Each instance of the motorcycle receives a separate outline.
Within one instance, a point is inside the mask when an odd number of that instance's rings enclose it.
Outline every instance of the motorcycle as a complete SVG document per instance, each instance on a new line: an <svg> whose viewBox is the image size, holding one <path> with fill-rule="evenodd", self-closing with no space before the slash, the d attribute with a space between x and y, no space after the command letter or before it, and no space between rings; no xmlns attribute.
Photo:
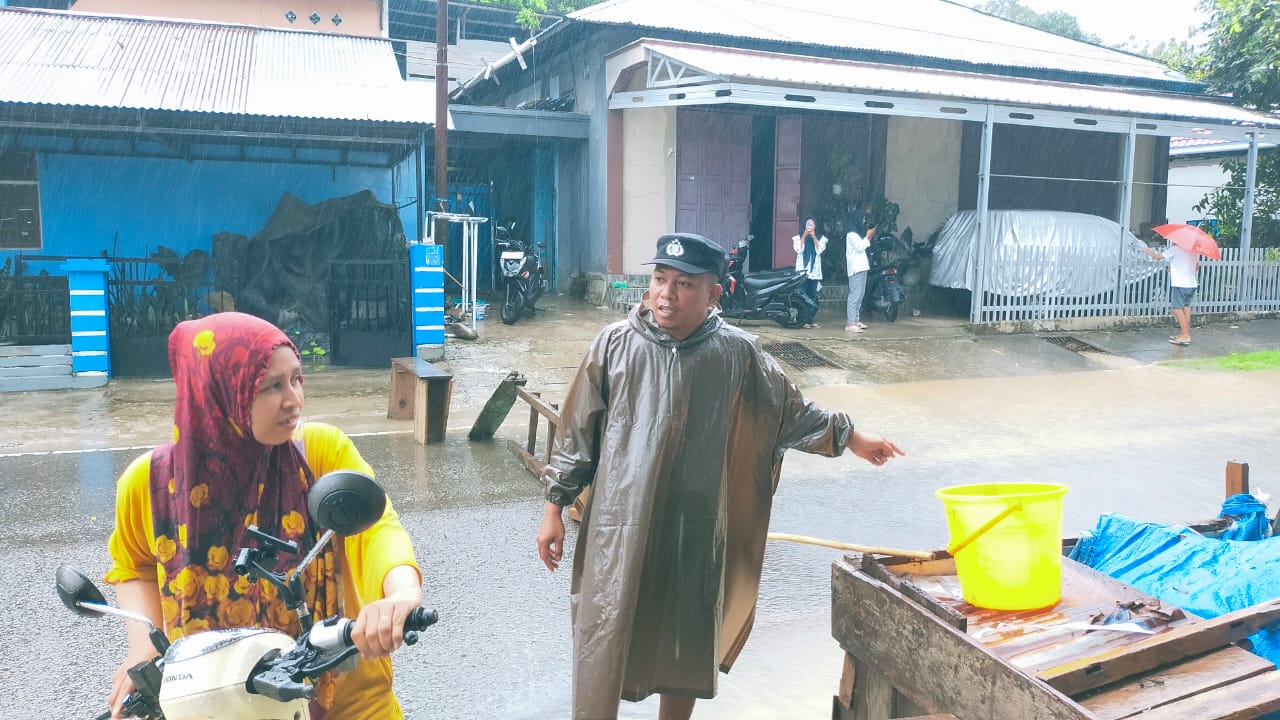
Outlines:
<svg viewBox="0 0 1280 720"><path fill-rule="evenodd" d="M876 237L868 254L870 267L863 302L864 312L880 312L888 322L896 321L900 306L905 297L902 287L899 283L899 268L896 262L887 259L897 243L896 237L888 232Z"/></svg>
<svg viewBox="0 0 1280 720"><path fill-rule="evenodd" d="M501 321L505 324L514 324L526 311L533 312L537 301L546 287L546 277L537 248L514 237L515 228L513 223L505 226L494 225L494 242L497 249L503 299L500 312Z"/></svg>
<svg viewBox="0 0 1280 720"><path fill-rule="evenodd" d="M784 327L793 329L801 326L808 311L816 311L815 302L803 293L806 274L793 270L769 270L744 275L743 267L753 236L749 235L726 254L726 268L719 279L723 289L720 300L721 313L724 317L743 320L766 319L773 320Z"/></svg>
<svg viewBox="0 0 1280 720"><path fill-rule="evenodd" d="M358 652L351 640L352 619L334 616L315 624L306 606L301 574L335 534L355 535L371 527L384 513L386 496L375 480L358 472L338 471L321 476L308 495L308 511L326 532L292 572L272 572L278 553L298 554L297 543L276 538L251 525L247 534L257 546L241 548L235 558L234 571L254 581L265 579L277 588L287 607L297 614L302 631L298 639L268 628L246 628L204 631L170 642L163 631L144 616L109 605L98 588L81 572L64 564L56 571L56 588L62 603L81 617L114 616L147 625L152 643L160 655L127 670L136 688L124 701L124 716L152 720L308 720L309 702L317 696L312 681L330 670L353 670ZM438 621L436 611L418 607L404 622L404 644L416 644L419 632ZM97 717L108 720L110 711Z"/></svg>
<svg viewBox="0 0 1280 720"><path fill-rule="evenodd" d="M907 291L904 279L932 254L932 244L906 243L891 232L876 236L869 254L870 268L863 302L864 312L881 312L888 322L896 322L900 307L907 297ZM890 256L896 252L906 253L896 259L890 260Z"/></svg>

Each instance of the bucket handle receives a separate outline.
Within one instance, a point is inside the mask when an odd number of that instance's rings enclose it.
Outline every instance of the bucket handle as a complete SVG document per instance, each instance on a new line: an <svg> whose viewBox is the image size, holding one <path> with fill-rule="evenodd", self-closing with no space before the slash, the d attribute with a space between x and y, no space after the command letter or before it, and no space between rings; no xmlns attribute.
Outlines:
<svg viewBox="0 0 1280 720"><path fill-rule="evenodd" d="M948 546L948 553L954 557L959 552L981 537L1009 515L1018 510L1022 509L1022 501L1015 501L989 520L976 530L958 542Z"/></svg>

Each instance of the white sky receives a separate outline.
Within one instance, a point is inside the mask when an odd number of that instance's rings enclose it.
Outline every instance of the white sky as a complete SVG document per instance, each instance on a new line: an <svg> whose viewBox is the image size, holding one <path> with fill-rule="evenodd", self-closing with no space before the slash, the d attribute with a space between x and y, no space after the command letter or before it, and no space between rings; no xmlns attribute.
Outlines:
<svg viewBox="0 0 1280 720"><path fill-rule="evenodd" d="M1140 47L1170 39L1186 40L1190 35L1189 29L1205 22L1209 18L1197 8L1198 0L1020 0L1021 4L1038 12L1063 11L1075 16L1084 32L1096 35L1108 43L1119 44L1135 38L1132 44ZM983 4L983 0L956 0L964 5L975 6Z"/></svg>

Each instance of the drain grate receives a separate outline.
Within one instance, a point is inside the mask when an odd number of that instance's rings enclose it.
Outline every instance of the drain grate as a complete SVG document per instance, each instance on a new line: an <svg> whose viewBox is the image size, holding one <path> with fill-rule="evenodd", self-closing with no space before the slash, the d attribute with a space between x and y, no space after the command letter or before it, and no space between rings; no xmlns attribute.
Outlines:
<svg viewBox="0 0 1280 720"><path fill-rule="evenodd" d="M798 342L788 341L786 342L771 342L763 344L763 349L779 360L797 368L803 368L826 367L836 368L840 367L819 355L803 344Z"/></svg>
<svg viewBox="0 0 1280 720"><path fill-rule="evenodd" d="M1087 352L1108 355L1112 353L1085 342L1075 337L1068 335L1046 335L1041 337L1042 340L1077 354Z"/></svg>

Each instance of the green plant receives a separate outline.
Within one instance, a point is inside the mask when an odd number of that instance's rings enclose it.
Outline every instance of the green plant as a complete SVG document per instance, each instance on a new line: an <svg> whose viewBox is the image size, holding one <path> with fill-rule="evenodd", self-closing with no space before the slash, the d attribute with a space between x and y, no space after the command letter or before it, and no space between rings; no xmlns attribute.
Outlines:
<svg viewBox="0 0 1280 720"><path fill-rule="evenodd" d="M878 196L873 199L870 225L876 227L878 236L888 233L896 233L898 229L897 221L900 211L900 206L896 203L883 196Z"/></svg>
<svg viewBox="0 0 1280 720"><path fill-rule="evenodd" d="M45 270L37 275L24 275L24 262L18 257L8 257L0 268L0 337L65 335L69 336L69 311L65 278L50 276Z"/></svg>
<svg viewBox="0 0 1280 720"><path fill-rule="evenodd" d="M208 254L201 250L194 250L183 257L162 246L147 260L123 260L114 262L108 293L111 333L133 337L166 336L178 322L206 315L202 299L211 287L206 279L208 267ZM154 266L159 272L149 272Z"/></svg>

